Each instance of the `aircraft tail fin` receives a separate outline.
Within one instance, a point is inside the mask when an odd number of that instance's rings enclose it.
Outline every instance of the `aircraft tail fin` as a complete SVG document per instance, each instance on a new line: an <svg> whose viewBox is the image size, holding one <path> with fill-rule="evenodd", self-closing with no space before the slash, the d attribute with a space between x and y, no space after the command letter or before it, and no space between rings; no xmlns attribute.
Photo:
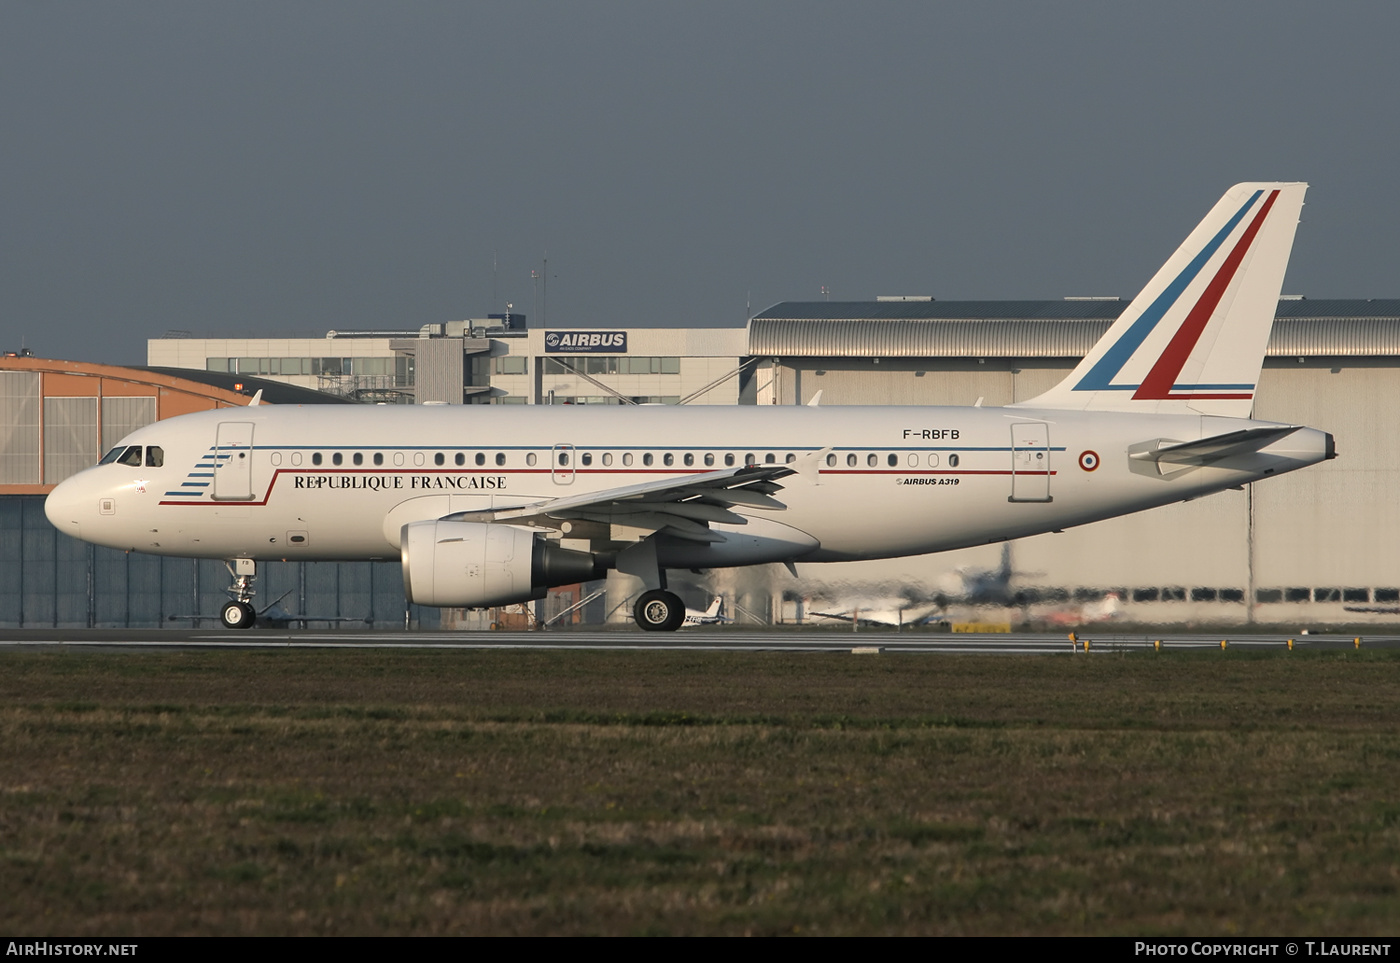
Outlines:
<svg viewBox="0 0 1400 963"><path fill-rule="evenodd" d="M722 596L715 596L709 608L704 614L708 617L715 617L721 614Z"/></svg>
<svg viewBox="0 0 1400 963"><path fill-rule="evenodd" d="M1306 183L1243 183L1229 189L1070 375L1050 391L1012 407L1206 414L1233 417L1249 417L1307 185Z"/></svg>

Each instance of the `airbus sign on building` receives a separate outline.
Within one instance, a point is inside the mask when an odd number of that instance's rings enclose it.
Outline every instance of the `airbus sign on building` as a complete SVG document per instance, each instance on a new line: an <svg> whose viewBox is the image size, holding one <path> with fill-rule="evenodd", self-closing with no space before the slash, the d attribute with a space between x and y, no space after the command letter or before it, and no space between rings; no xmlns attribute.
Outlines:
<svg viewBox="0 0 1400 963"><path fill-rule="evenodd" d="M546 334L544 341L546 353L594 353L627 354L627 331L551 331Z"/></svg>

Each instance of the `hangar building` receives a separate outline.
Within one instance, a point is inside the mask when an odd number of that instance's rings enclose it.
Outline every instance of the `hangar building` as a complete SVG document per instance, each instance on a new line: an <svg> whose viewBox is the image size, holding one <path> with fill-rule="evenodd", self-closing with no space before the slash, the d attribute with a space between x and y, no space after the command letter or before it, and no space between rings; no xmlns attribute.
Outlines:
<svg viewBox="0 0 1400 963"><path fill-rule="evenodd" d="M287 404L332 403L342 400L281 383L198 372L173 372L44 359L14 354L0 358L0 627L148 627L215 623L231 579L221 561L159 557L94 546L57 533L43 512L44 495L68 475L96 463L100 455L128 433L161 419L196 411L247 405L260 389L265 401ZM278 599L281 611L368 623L401 628L407 620L436 627L439 610L404 605L400 565L393 562L275 562L264 565L256 601L260 609Z"/></svg>

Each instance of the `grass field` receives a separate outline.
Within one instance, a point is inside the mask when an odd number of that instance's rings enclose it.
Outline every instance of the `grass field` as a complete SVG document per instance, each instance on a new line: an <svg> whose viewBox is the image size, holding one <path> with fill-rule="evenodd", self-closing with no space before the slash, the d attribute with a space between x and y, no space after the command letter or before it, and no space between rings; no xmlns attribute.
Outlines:
<svg viewBox="0 0 1400 963"><path fill-rule="evenodd" d="M229 650L170 654L60 653L5 655L0 682L0 931L28 935L299 934L1131 934L1392 935L1400 926L1400 654L1187 652L1031 657Z"/></svg>

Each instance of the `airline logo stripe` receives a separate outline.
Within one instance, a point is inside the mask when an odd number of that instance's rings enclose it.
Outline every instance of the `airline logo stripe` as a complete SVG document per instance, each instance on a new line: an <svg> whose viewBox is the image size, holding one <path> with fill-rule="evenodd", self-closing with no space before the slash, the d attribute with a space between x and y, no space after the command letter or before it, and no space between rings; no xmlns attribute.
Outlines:
<svg viewBox="0 0 1400 963"><path fill-rule="evenodd" d="M1134 395L1134 399L1153 400L1186 397L1210 399L1248 399L1252 397L1252 390L1245 393L1172 394L1175 382L1253 242L1279 195L1276 189L1270 195L1233 249Z"/></svg>
<svg viewBox="0 0 1400 963"><path fill-rule="evenodd" d="M1189 284L1193 281L1263 193L1262 189L1255 192L1128 329L1105 353L1073 390L1136 390L1138 385L1115 385L1110 383L1155 328L1169 309L1174 305Z"/></svg>

